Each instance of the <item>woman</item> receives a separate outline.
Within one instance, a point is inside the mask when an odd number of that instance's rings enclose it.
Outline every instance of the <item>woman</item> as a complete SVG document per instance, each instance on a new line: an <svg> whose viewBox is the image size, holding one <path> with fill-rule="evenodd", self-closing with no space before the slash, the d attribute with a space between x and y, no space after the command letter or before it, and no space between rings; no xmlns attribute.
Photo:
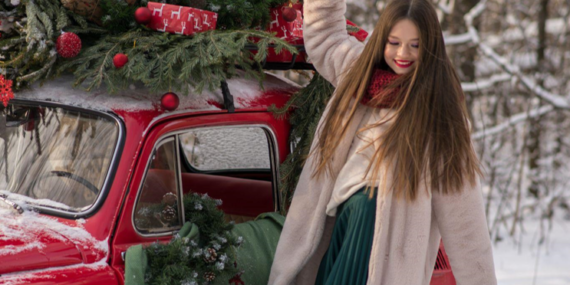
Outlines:
<svg viewBox="0 0 570 285"><path fill-rule="evenodd" d="M304 0L304 27L305 47L316 69L336 87L335 95L331 98L319 123L309 158L305 163L280 239L271 271L269 284L361 284L406 285L429 284L437 255L439 241L443 240L457 284L496 284L491 247L479 184L479 163L471 144L468 117L460 82L446 54L442 33L434 7L426 0L394 0L386 6L366 46L347 35L345 17L346 3L338 0Z"/></svg>

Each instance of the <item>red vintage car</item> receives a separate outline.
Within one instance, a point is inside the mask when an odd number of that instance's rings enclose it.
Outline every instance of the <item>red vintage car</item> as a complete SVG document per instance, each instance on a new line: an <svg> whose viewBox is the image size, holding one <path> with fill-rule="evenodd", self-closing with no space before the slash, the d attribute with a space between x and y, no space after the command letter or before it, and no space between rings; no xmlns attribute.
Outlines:
<svg viewBox="0 0 570 285"><path fill-rule="evenodd" d="M290 126L287 120L278 120L267 110L271 103L281 107L299 87L284 79L268 74L264 82L265 89L260 91L258 81L236 79L228 80L229 92L211 92L181 96L178 108L172 111L165 110L160 97L137 85L119 94L110 95L104 90L89 92L71 88L71 78L61 78L16 94L16 99L0 111L0 272L0 284L124 284L124 254L130 246L170 240L184 222L181 196L187 192L204 193L223 201L221 208L228 219L238 223L252 219L261 213L279 210L280 204L277 193L278 167L290 152L289 136ZM431 285L455 284L445 252L441 247ZM149 215L145 210L147 205L158 205L165 198L175 202L175 211L166 211L163 215Z"/></svg>

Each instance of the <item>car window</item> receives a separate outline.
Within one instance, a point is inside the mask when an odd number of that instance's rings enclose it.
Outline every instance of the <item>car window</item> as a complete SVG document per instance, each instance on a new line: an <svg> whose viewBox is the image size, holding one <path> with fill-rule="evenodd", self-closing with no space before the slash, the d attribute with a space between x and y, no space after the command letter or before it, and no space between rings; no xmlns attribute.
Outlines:
<svg viewBox="0 0 570 285"><path fill-rule="evenodd" d="M101 113L62 106L40 106L33 103L24 103L12 102L5 108L0 106L0 194L31 204L77 212L88 209L95 203L103 188L113 159L119 136L119 126L116 121Z"/></svg>
<svg viewBox="0 0 570 285"><path fill-rule="evenodd" d="M183 151L190 166L200 171L225 170L237 170L258 169L269 170L270 166L269 149L267 135L261 127L247 126L249 127L237 126L231 126L227 127L201 128L191 130L185 133L180 135L180 139Z"/></svg>
<svg viewBox="0 0 570 285"><path fill-rule="evenodd" d="M204 127L192 129L178 133L182 151L181 160L187 160L190 168L181 173L182 188L183 192L210 196L220 202L219 208L225 213L226 220L238 223L252 220L260 214L276 210L274 195L276 173L277 155L274 151L276 143L269 129L265 127L252 125L244 126L235 125L219 127Z"/></svg>
<svg viewBox="0 0 570 285"><path fill-rule="evenodd" d="M178 164L174 137L163 141L156 147L150 160L148 169L141 188L135 209L134 216L134 224L138 231L142 233L157 233L170 231L181 227L181 202L179 198L177 166Z"/></svg>

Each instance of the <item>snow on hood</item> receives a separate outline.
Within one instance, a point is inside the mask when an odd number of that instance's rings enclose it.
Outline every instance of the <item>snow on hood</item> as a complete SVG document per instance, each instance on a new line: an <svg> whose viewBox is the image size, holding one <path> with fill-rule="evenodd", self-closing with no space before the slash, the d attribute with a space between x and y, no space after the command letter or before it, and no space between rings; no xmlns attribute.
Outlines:
<svg viewBox="0 0 570 285"><path fill-rule="evenodd" d="M78 107L102 111L121 110L129 111L154 110L159 103L161 96L165 93L153 94L141 84L131 84L129 88L114 94L108 94L105 87L89 92L85 91L80 87L72 88L74 80L73 76L68 75L46 82L41 86L38 84L14 94L16 99L25 99L56 102ZM259 83L256 79L247 79L243 77L243 72L239 72L237 77L227 80L230 91L233 96L236 108L247 108L252 101L262 95L265 91L260 88ZM208 110L217 110L219 109L208 102L212 101L222 103L223 99L221 89L213 92L206 89L201 94L197 94L191 86L189 94L178 94L180 98L179 110L185 109ZM288 90L299 87L295 83L267 72L263 84L264 90Z"/></svg>
<svg viewBox="0 0 570 285"><path fill-rule="evenodd" d="M19 240L27 245L24 247L15 247L7 246L0 248L0 256L13 255L23 251L35 249L40 250L48 246L37 240L38 234L48 234L52 238L56 240L73 242L79 248L87 249L91 248L98 252L97 256L101 259L107 256L109 249L107 240L96 240L90 233L86 231L83 225L86 220L80 219L75 221L70 225L62 223L55 218L50 217L31 211L25 211L21 214L11 209L0 207L0 241Z"/></svg>

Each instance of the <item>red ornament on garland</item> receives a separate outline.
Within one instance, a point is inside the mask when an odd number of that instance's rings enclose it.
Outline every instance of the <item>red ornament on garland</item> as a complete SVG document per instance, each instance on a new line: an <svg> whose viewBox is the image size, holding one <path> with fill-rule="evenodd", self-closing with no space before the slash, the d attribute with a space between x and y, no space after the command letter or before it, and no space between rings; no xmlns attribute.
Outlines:
<svg viewBox="0 0 570 285"><path fill-rule="evenodd" d="M152 12L146 7L139 7L135 12L135 20L140 24L146 24L150 22L152 16Z"/></svg>
<svg viewBox="0 0 570 285"><path fill-rule="evenodd" d="M291 7L284 7L282 10L282 16L284 20L288 22L292 22L296 20L297 16L297 10L290 6Z"/></svg>
<svg viewBox="0 0 570 285"><path fill-rule="evenodd" d="M14 94L12 90L12 80L7 80L4 76L0 74L0 99L5 107L7 107L9 101L14 98Z"/></svg>
<svg viewBox="0 0 570 285"><path fill-rule="evenodd" d="M161 107L166 110L168 111L172 111L176 109L179 105L179 98L176 93L170 92L169 92L164 94L161 98Z"/></svg>
<svg viewBox="0 0 570 285"><path fill-rule="evenodd" d="M56 49L59 55L65 58L72 58L76 56L80 53L82 45L81 40L77 34L69 32L63 32L57 39L56 45Z"/></svg>
<svg viewBox="0 0 570 285"><path fill-rule="evenodd" d="M113 58L113 62L114 66L118 69L122 68L128 61L128 56L122 53L117 53Z"/></svg>

